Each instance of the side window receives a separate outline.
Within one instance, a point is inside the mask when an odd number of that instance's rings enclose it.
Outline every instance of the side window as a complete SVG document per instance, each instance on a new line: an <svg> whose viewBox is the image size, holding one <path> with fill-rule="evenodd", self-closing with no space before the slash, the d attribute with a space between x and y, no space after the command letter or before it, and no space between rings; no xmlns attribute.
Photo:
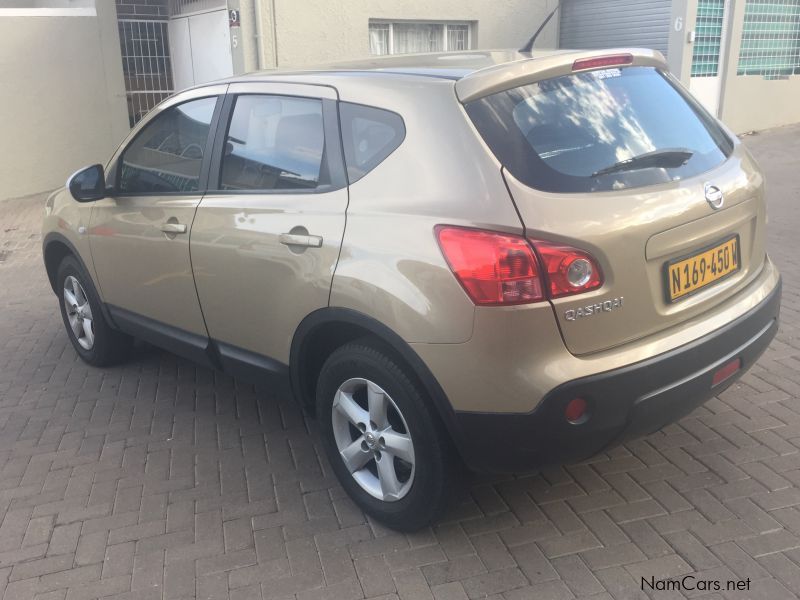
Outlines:
<svg viewBox="0 0 800 600"><path fill-rule="evenodd" d="M240 95L236 99L227 133L221 165L220 190L275 190L314 189L329 182L324 156L325 144L321 100L295 97L259 95Z"/></svg>
<svg viewBox="0 0 800 600"><path fill-rule="evenodd" d="M393 112L363 105L341 102L339 106L342 131L343 145L349 183L353 183L375 168L401 144L405 136L405 126L401 117Z"/></svg>
<svg viewBox="0 0 800 600"><path fill-rule="evenodd" d="M212 97L186 102L168 109L147 125L123 152L119 161L120 168L119 191L125 193L191 192L198 190L201 167L217 97Z"/></svg>

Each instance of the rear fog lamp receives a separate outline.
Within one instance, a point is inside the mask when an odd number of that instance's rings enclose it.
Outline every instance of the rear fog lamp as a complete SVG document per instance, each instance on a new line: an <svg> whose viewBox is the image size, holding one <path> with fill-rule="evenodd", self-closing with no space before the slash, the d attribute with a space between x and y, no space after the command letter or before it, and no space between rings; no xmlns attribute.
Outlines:
<svg viewBox="0 0 800 600"><path fill-rule="evenodd" d="M588 420L588 404L585 399L579 397L571 400L566 405L564 414L567 421L572 424L581 424Z"/></svg>

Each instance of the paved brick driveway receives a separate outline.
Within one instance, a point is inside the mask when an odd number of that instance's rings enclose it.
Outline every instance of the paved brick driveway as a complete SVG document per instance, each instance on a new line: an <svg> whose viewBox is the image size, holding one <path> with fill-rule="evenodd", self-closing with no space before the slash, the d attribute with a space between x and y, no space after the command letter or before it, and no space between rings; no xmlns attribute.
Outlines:
<svg viewBox="0 0 800 600"><path fill-rule="evenodd" d="M148 347L124 367L102 371L81 364L69 345L41 266L38 227L41 198L0 203L0 592L6 599L153 598L258 599L495 599L685 597L676 591L642 593L640 579L695 574L699 580L750 580L750 591L711 593L706 598L791 598L800 593L800 319L800 237L800 127L779 130L746 139L770 177L770 249L784 273L783 325L777 340L759 364L735 386L679 424L586 463L520 478L474 479L438 526L414 535L396 534L368 521L343 494L320 454L315 431L281 390L257 390Z"/></svg>

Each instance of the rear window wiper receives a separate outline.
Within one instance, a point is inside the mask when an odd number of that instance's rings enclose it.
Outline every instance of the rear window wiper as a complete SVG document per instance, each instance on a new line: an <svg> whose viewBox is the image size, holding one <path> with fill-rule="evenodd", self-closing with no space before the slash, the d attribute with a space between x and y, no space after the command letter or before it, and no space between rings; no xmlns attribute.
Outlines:
<svg viewBox="0 0 800 600"><path fill-rule="evenodd" d="M683 165L693 156L694 152L684 148L676 149L665 149L649 152L626 159L592 173L592 177L623 171L633 170L657 167L658 168L675 168Z"/></svg>

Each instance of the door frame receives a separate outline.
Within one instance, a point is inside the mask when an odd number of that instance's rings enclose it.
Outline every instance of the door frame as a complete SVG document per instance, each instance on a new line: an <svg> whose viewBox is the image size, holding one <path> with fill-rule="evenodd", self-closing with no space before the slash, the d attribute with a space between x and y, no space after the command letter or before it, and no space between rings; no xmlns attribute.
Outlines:
<svg viewBox="0 0 800 600"><path fill-rule="evenodd" d="M211 160L220 120L226 98L228 84L217 84L193 89L181 92L165 100L152 109L145 118L141 119L118 147L106 165L106 178L107 194L116 197L141 196L173 196L189 195L185 192L167 192L126 194L118 191L118 181L121 171L118 167L119 160L122 155L148 125L165 111L180 104L191 101L214 96L218 98L209 128L209 135L204 153L197 190L192 195L202 194L206 191Z"/></svg>

